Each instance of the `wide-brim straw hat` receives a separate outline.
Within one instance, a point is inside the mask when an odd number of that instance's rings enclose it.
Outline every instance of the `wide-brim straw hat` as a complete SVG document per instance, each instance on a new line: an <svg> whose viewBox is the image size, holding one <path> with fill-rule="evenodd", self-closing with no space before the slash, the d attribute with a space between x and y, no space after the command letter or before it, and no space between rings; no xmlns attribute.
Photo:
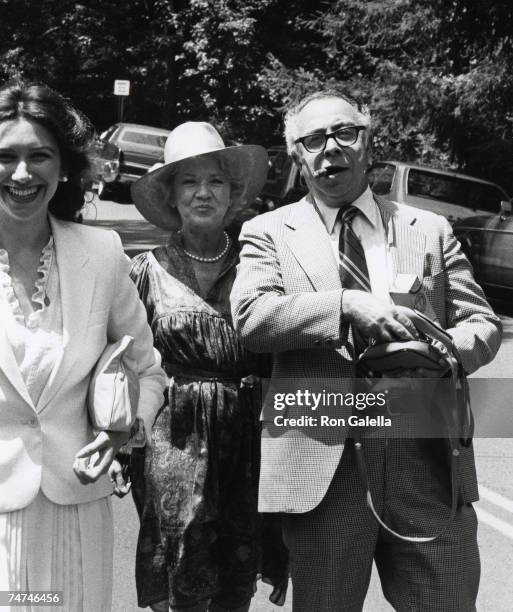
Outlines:
<svg viewBox="0 0 513 612"><path fill-rule="evenodd" d="M172 182L176 167L180 162L194 158L200 159L213 157L228 164L240 180L239 199L239 207L250 206L259 194L267 178L268 166L268 156L265 148L255 145L225 146L221 136L213 126L204 122L186 122L176 127L168 136L164 150L164 164L158 164L131 186L131 193L134 204L142 215L153 224L164 229L178 229L181 223L177 209L173 205Z"/></svg>

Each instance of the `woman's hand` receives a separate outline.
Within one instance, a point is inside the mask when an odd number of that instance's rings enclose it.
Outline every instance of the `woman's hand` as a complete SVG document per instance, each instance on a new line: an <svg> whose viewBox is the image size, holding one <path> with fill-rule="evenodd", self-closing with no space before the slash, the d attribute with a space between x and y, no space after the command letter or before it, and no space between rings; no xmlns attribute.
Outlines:
<svg viewBox="0 0 513 612"><path fill-rule="evenodd" d="M131 483L126 477L123 469L119 461L116 458L112 463L108 470L108 472L110 479L113 484L113 493L117 496L121 498L125 496L129 492L131 488Z"/></svg>
<svg viewBox="0 0 513 612"><path fill-rule="evenodd" d="M129 433L123 432L101 431L96 437L94 441L85 446L77 452L73 466L73 470L82 484L87 484L97 481L100 476L106 473L114 459L119 449L126 441Z"/></svg>

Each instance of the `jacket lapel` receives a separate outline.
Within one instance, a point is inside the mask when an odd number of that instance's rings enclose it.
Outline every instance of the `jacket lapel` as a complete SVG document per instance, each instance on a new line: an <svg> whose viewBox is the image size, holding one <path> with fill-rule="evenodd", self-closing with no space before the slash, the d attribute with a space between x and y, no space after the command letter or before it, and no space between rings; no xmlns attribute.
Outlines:
<svg viewBox="0 0 513 612"><path fill-rule="evenodd" d="M12 313L8 304L2 295L0 298L0 318L1 322L0 329L0 368L14 387L26 402L34 409L34 406L22 377L9 340L7 334L7 326L15 323Z"/></svg>
<svg viewBox="0 0 513 612"><path fill-rule="evenodd" d="M326 229L319 215L312 204L304 197L298 204L291 207L291 213L285 224L289 231L286 240L294 256L316 290L333 290L341 288L340 276Z"/></svg>
<svg viewBox="0 0 513 612"><path fill-rule="evenodd" d="M54 239L60 286L63 323L63 347L37 405L37 411L41 412L53 398L63 384L75 362L79 357L86 342L87 326L95 284L95 276L91 265L88 265L89 255L85 250L78 232L73 223L64 223L50 216L52 231Z"/></svg>

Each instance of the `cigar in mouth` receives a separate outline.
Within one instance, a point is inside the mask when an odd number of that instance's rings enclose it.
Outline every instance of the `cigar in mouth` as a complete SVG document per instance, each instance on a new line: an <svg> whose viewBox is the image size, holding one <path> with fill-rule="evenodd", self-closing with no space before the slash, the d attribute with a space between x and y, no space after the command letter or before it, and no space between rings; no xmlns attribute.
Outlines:
<svg viewBox="0 0 513 612"><path fill-rule="evenodd" d="M313 172L313 176L316 178L320 178L333 175L342 171L344 169L343 168L335 166L328 166L330 167L322 168Z"/></svg>

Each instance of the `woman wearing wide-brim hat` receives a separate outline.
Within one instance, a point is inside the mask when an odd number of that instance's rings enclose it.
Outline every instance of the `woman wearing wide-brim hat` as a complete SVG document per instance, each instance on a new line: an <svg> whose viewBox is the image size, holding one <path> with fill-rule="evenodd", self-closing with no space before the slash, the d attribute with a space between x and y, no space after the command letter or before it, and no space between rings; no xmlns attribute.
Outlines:
<svg viewBox="0 0 513 612"><path fill-rule="evenodd" d="M156 419L151 444L146 447L144 460L135 461L133 493L141 516L136 572L139 605L159 610L215 611L248 610L257 574L261 571L262 523L257 512L257 495L259 460L259 387L256 375L261 373L261 358L246 352L239 344L231 320L229 298L238 260L238 245L224 230L239 211L253 202L265 182L268 166L267 152L260 146L225 147L219 133L208 123L188 122L173 129L165 145L165 162L132 185L133 202L147 220L171 232L168 243L134 258L131 275L146 306L157 349L161 352L166 373L169 377L168 402ZM280 537L268 542L277 548L265 555L277 565L269 574L274 583L287 583ZM275 589L275 599L285 593Z"/></svg>

